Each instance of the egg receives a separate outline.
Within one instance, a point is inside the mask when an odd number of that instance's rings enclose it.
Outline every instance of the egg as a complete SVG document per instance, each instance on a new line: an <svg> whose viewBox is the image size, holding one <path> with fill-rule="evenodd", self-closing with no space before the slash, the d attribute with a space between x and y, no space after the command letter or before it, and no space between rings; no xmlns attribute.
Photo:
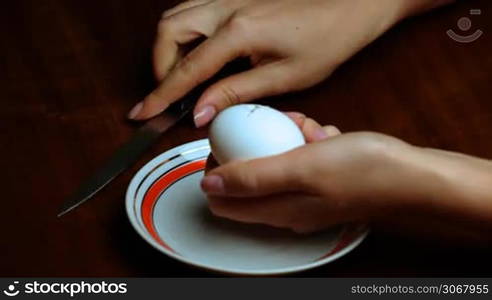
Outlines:
<svg viewBox="0 0 492 300"><path fill-rule="evenodd" d="M247 160L284 153L305 144L304 136L298 126L287 116L283 113L270 107L254 104L240 104L228 108L219 113L211 124L209 135L211 150L214 157L219 164L223 164L237 160Z"/></svg>

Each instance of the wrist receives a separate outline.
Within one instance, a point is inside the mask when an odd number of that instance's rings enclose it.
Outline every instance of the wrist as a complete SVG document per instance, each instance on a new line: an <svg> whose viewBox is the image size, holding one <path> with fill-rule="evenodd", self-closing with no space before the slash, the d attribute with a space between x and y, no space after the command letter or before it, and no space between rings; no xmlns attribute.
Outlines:
<svg viewBox="0 0 492 300"><path fill-rule="evenodd" d="M435 195L436 191L442 190L447 183L436 170L439 169L425 154L424 149L407 144L389 148L384 153L386 163L382 171L386 180L383 191L382 198L386 199L385 204L389 211L401 211L414 210L418 211L430 207L435 200Z"/></svg>
<svg viewBox="0 0 492 300"><path fill-rule="evenodd" d="M447 212L457 216L474 220L487 221L492 225L492 162L467 155L437 150L431 149L427 149L428 155L434 159L440 161L440 168L436 171L447 189L440 193L440 207Z"/></svg>
<svg viewBox="0 0 492 300"><path fill-rule="evenodd" d="M363 192L350 195L360 202L357 204L364 208L370 218L375 219L384 218L410 209L419 210L430 202L434 190L440 190L437 186L442 184L438 175L423 162L421 148L415 147L400 140L388 136L372 134L368 136L369 146L360 145L359 148L365 149L364 160L371 162L371 166L375 166L374 171L367 174L365 180L359 183L358 189L349 190L352 192L356 190Z"/></svg>
<svg viewBox="0 0 492 300"><path fill-rule="evenodd" d="M410 184L407 188L414 191L402 201L406 207L417 211L428 212L434 215L445 215L460 219L486 221L492 224L492 162L461 154L432 149L415 147L412 146L411 155L406 155L405 161L407 176Z"/></svg>

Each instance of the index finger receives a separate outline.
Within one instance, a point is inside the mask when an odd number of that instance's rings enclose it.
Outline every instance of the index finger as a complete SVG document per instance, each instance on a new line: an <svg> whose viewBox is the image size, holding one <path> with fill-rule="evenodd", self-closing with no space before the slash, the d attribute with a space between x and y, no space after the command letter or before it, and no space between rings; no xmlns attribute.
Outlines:
<svg viewBox="0 0 492 300"><path fill-rule="evenodd" d="M230 34L228 30L224 29L219 31L216 35L206 40L200 45L183 58L158 87L144 99L140 106L140 110L134 114L133 119L138 120L148 119L160 113L164 110L172 103L185 95L198 85L211 77L216 73L227 63L243 54L243 47L241 40Z"/></svg>

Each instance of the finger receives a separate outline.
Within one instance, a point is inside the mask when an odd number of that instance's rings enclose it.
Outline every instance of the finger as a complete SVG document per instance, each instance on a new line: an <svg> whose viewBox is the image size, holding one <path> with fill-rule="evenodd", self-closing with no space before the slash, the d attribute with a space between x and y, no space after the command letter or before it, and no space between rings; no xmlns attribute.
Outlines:
<svg viewBox="0 0 492 300"><path fill-rule="evenodd" d="M159 86L149 95L144 100L140 105L138 111L134 111L129 117L136 120L141 120L150 118L158 114L167 108L170 104L183 96L199 84L208 79L221 69L226 63L241 55L244 48L240 39L225 30L221 30L218 34L206 40L182 59Z"/></svg>
<svg viewBox="0 0 492 300"><path fill-rule="evenodd" d="M233 198L209 197L208 200L210 210L214 215L246 223L251 223L262 224L282 228L287 228L299 233L308 233L320 230L336 224L355 221L364 218L353 214L351 210L339 210L336 206L332 206L329 200L313 195L302 193L283 193L264 197L246 198Z"/></svg>
<svg viewBox="0 0 492 300"><path fill-rule="evenodd" d="M154 74L157 81L161 81L172 68L175 64L177 60L178 56L178 45L175 40L173 35L169 31L169 29L165 28L161 28L166 25L159 25L159 28L154 46L153 55L153 62Z"/></svg>
<svg viewBox="0 0 492 300"><path fill-rule="evenodd" d="M341 134L341 131L336 127L332 125L327 125L329 126L324 126L323 129L329 137L333 137L337 136Z"/></svg>
<svg viewBox="0 0 492 300"><path fill-rule="evenodd" d="M247 198L234 198L208 197L209 207L214 215L246 223L264 224L276 227L283 228L298 229L305 228L314 223L312 211L309 211L312 206L313 202L317 204L320 203L318 197L299 193L289 193L287 194L280 194L263 197ZM320 220L333 219L327 216L323 216Z"/></svg>
<svg viewBox="0 0 492 300"><path fill-rule="evenodd" d="M156 78L160 83L168 73L175 65L178 60L182 58L179 50L179 46L190 42L202 36L210 37L216 31L223 18L217 11L204 4L197 6L193 9L186 10L180 13L177 13L159 22L157 38L154 47L154 71Z"/></svg>
<svg viewBox="0 0 492 300"><path fill-rule="evenodd" d="M298 128L303 128L306 117L303 113L297 112L286 112L284 113L300 127ZM323 126L323 130L327 133L329 137L333 137L341 134L341 132L336 126L330 125L326 125L328 126Z"/></svg>
<svg viewBox="0 0 492 300"><path fill-rule="evenodd" d="M323 140L329 137L329 136L322 126L317 122L311 118L307 118L304 114L296 112L287 112L286 115L288 116L296 123L303 133L304 137L308 143L311 143Z"/></svg>
<svg viewBox="0 0 492 300"><path fill-rule="evenodd" d="M302 190L304 179L303 172L304 168L295 167L301 163L300 151L297 149L286 153L275 156L246 161L238 161L223 165L210 171L202 180L201 187L207 194L215 196L252 197L256 197L268 195L276 193L287 192Z"/></svg>
<svg viewBox="0 0 492 300"><path fill-rule="evenodd" d="M194 117L196 126L201 127L205 125L214 118L217 113L229 106L263 97L279 94L293 89L294 87L291 80L293 67L292 63L281 60L269 64L260 66L248 71L233 75L214 84L206 90L198 101L194 111Z"/></svg>
<svg viewBox="0 0 492 300"><path fill-rule="evenodd" d="M163 12L162 17L162 18L166 18L181 12L188 9L202 5L211 2L211 0L189 0L191 1L187 1L183 2L172 8Z"/></svg>
<svg viewBox="0 0 492 300"><path fill-rule="evenodd" d="M306 117L303 113L297 112L285 112L285 113L290 119L294 121L299 128L303 128L302 127L304 123L304 119L305 121Z"/></svg>
<svg viewBox="0 0 492 300"><path fill-rule="evenodd" d="M301 129L303 133L307 143L312 143L324 140L328 138L328 136L319 123L318 123L314 120L310 118L306 118Z"/></svg>

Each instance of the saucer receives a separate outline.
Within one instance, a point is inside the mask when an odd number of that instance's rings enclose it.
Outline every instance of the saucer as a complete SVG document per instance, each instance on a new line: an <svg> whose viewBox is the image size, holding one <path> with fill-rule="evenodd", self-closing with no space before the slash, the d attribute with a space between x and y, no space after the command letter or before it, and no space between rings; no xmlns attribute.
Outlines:
<svg viewBox="0 0 492 300"><path fill-rule="evenodd" d="M182 145L165 152L156 157L139 170L130 183L126 196L126 210L131 223L140 236L152 246L166 255L185 263L213 271L241 275L278 275L306 270L329 263L348 253L360 244L369 232L366 224L347 224L338 226L318 234L302 235L286 230L257 225L239 223L214 216L209 211L206 198L200 187L200 181L203 176L206 160L210 152L210 147L207 138Z"/></svg>

